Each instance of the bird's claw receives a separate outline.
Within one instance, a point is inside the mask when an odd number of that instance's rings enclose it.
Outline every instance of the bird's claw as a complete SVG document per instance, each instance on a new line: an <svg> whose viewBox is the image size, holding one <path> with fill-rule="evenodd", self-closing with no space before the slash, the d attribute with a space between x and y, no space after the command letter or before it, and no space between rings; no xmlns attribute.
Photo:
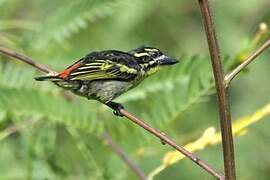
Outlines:
<svg viewBox="0 0 270 180"><path fill-rule="evenodd" d="M119 104L121 103L117 103L116 102L117 106L113 112L114 115L121 117L123 117L122 113L121 112L122 109L124 109L123 105Z"/></svg>
<svg viewBox="0 0 270 180"><path fill-rule="evenodd" d="M115 116L123 117L123 116L120 111L121 110L114 110L113 113Z"/></svg>
<svg viewBox="0 0 270 180"><path fill-rule="evenodd" d="M113 114L117 116L123 117L122 113L121 112L122 109L124 109L123 105L119 104L121 103L112 102L112 101L106 104L113 109L114 109Z"/></svg>

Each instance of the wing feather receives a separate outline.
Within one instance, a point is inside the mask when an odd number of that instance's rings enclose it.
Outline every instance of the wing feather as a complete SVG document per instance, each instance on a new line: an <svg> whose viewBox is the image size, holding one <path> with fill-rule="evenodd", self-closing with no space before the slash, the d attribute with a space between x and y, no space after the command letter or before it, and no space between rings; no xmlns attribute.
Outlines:
<svg viewBox="0 0 270 180"><path fill-rule="evenodd" d="M109 79L118 79L127 80L133 78L138 74L138 70L135 68L129 67L125 65L117 63L112 61L106 60L95 60L93 63L89 63L83 64L75 70L70 73L69 78L71 80L88 80Z"/></svg>
<svg viewBox="0 0 270 180"><path fill-rule="evenodd" d="M91 80L110 79L125 80L129 80L136 77L139 73L139 69L140 67L138 63L133 56L127 53L113 50L108 50L110 51L106 51L94 52L89 54L72 65L70 66L58 75L61 78L68 80L86 80L93 81Z"/></svg>

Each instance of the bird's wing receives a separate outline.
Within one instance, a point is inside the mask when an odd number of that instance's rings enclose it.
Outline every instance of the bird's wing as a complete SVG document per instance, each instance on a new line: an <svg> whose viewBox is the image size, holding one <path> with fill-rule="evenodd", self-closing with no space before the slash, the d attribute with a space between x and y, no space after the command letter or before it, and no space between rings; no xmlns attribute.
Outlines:
<svg viewBox="0 0 270 180"><path fill-rule="evenodd" d="M134 61L131 60L133 64L131 65L126 62L129 62L127 58L133 58L129 55L122 55L118 52L117 54L111 53L110 54L106 53L101 55L95 56L91 56L91 54L80 60L69 67L61 73L60 72L59 76L65 79L72 80L88 80L92 81L93 80L108 79L127 80L135 78L138 74L138 69L136 63L134 66Z"/></svg>

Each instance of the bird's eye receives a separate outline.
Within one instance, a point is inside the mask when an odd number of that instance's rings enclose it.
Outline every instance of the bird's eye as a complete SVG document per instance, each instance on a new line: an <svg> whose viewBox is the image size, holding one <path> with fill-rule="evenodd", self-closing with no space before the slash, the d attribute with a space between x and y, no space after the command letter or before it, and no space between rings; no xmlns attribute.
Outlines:
<svg viewBox="0 0 270 180"><path fill-rule="evenodd" d="M157 52L149 52L149 55L153 58L157 58L159 55L159 53Z"/></svg>

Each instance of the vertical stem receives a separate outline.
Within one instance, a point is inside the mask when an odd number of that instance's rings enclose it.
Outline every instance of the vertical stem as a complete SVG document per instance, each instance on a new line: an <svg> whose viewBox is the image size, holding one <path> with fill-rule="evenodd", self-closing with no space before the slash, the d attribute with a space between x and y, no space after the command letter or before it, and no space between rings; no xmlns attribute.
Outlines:
<svg viewBox="0 0 270 180"><path fill-rule="evenodd" d="M110 136L109 137L108 133L104 132L101 137L110 148L125 162L138 177L138 179L142 180L146 180L147 179L144 173L132 160L118 145L114 143Z"/></svg>
<svg viewBox="0 0 270 180"><path fill-rule="evenodd" d="M220 54L217 40L215 31L209 6L208 0L198 0L201 9L203 21L208 42L209 49L211 57L213 71L215 79L216 88L219 110L221 130L222 137L223 151L224 164L225 174L225 178L228 180L236 180L235 170L234 153L233 140L231 124L231 119L229 103L229 95L228 90L223 82L224 76L223 70L220 58Z"/></svg>

